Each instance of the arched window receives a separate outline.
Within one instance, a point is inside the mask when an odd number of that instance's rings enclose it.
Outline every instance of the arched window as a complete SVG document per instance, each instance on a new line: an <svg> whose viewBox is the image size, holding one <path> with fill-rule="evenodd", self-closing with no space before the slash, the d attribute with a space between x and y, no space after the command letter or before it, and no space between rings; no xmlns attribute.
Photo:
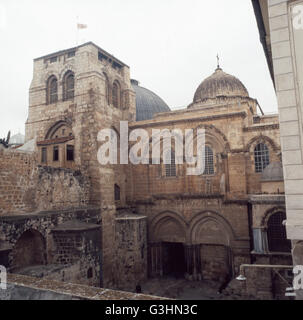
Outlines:
<svg viewBox="0 0 303 320"><path fill-rule="evenodd" d="M175 154L172 150L170 154L169 151L166 154L166 162L170 162L170 164L165 164L165 173L166 177L176 177L176 169ZM170 155L171 159L169 159L169 157Z"/></svg>
<svg viewBox="0 0 303 320"><path fill-rule="evenodd" d="M267 225L267 231L268 245L269 251L274 252L290 252L291 250L291 244L290 240L287 239L285 226L283 225L283 221L286 220L286 216L285 212L277 212L272 215L269 219Z"/></svg>
<svg viewBox="0 0 303 320"><path fill-rule="evenodd" d="M112 101L113 105L115 108L119 108L120 106L120 87L118 82L116 80L113 85L112 92Z"/></svg>
<svg viewBox="0 0 303 320"><path fill-rule="evenodd" d="M69 100L74 98L74 76L73 72L69 71L65 74L63 82L63 99L64 101Z"/></svg>
<svg viewBox="0 0 303 320"><path fill-rule="evenodd" d="M204 175L213 175L214 173L214 156L213 151L210 146L205 146L205 151L203 155L203 156L205 160L205 166Z"/></svg>
<svg viewBox="0 0 303 320"><path fill-rule="evenodd" d="M49 104L56 103L58 100L58 86L57 79L55 76L51 76L48 81L47 84L47 103Z"/></svg>
<svg viewBox="0 0 303 320"><path fill-rule="evenodd" d="M254 151L255 163L255 169L256 173L262 173L264 169L268 166L270 162L269 155L269 150L266 144L262 143L261 143L256 146Z"/></svg>
<svg viewBox="0 0 303 320"><path fill-rule="evenodd" d="M103 74L105 78L105 95L106 101L109 105L110 104L110 100L109 89L109 81L107 76L105 73Z"/></svg>

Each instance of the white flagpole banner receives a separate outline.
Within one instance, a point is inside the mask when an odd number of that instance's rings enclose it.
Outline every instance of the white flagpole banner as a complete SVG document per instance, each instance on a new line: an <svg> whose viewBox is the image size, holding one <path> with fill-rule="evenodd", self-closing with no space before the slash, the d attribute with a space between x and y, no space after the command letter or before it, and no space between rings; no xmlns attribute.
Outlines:
<svg viewBox="0 0 303 320"><path fill-rule="evenodd" d="M78 29L86 29L88 26L86 24L82 24L78 23L77 26Z"/></svg>

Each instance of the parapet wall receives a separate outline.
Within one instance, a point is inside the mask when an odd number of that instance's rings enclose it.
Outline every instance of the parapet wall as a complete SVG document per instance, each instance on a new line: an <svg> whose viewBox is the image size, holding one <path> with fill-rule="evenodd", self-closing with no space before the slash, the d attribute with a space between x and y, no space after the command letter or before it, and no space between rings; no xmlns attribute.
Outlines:
<svg viewBox="0 0 303 320"><path fill-rule="evenodd" d="M7 285L7 290L0 290L0 300L168 300L168 299L152 296L112 290L81 285L73 284L68 284L56 281L43 279L39 279L21 275L8 274Z"/></svg>
<svg viewBox="0 0 303 320"><path fill-rule="evenodd" d="M289 265L241 265L240 274L243 280L234 279L223 292L228 295L235 294L242 298L240 299L267 300L291 300L291 297L286 297L286 292L287 288L291 288L292 286L293 275L292 274L293 266Z"/></svg>

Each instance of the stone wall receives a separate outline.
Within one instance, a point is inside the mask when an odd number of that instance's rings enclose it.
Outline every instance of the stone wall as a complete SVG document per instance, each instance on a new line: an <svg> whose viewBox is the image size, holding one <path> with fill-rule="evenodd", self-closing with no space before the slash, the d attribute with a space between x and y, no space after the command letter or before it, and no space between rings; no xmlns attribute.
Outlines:
<svg viewBox="0 0 303 320"><path fill-rule="evenodd" d="M102 249L101 240L101 227L97 225L82 223L78 221L72 221L60 225L52 230L53 249L52 250L52 263L63 265L72 265L77 263L78 269L74 274L74 276L71 281L72 283L76 283L99 287L102 287L101 253Z"/></svg>
<svg viewBox="0 0 303 320"><path fill-rule="evenodd" d="M292 273L293 266L269 265L243 265L242 264L240 274L245 277L240 281L235 278L223 292L227 295L235 294L246 300L248 298L258 300L291 300L291 298L285 296L286 292L286 288L292 287L293 274Z"/></svg>
<svg viewBox="0 0 303 320"><path fill-rule="evenodd" d="M90 185L89 180L81 171L61 168L54 168L38 166L35 154L32 154L9 150L0 150L0 216L17 214L38 211L43 211L57 209L64 209L76 207L81 207L87 205L89 197L89 189Z"/></svg>
<svg viewBox="0 0 303 320"><path fill-rule="evenodd" d="M0 300L112 300L169 300L169 299L120 291L104 289L105 288L97 288L76 284L68 284L49 279L39 279L22 275L8 274L7 285L7 290L0 290Z"/></svg>
<svg viewBox="0 0 303 320"><path fill-rule="evenodd" d="M47 212L43 212L34 214L15 216L6 216L0 217L0 239L13 249L9 252L9 261L8 268L13 265L14 250L19 241L26 232L31 231L39 234L40 238L42 237L46 244L45 251L46 257L46 261L52 261L53 251L52 253L53 247L51 230L67 221L76 220L101 225L101 213L99 208L84 208L82 209L76 209ZM16 267L24 267L24 265L15 266Z"/></svg>
<svg viewBox="0 0 303 320"><path fill-rule="evenodd" d="M116 252L117 262L116 268L117 288L124 290L134 291L137 286L147 279L147 224L146 217L132 215L128 215L123 217L117 217L115 226L116 230L116 244L117 248Z"/></svg>
<svg viewBox="0 0 303 320"><path fill-rule="evenodd" d="M5 265L10 272L19 273L52 279L95 286L100 287L102 283L102 269L101 256L102 252L101 219L100 209L87 208L86 209L70 210L58 212L48 212L29 215L0 217L0 233L2 244L6 244L9 250L0 250L0 257L2 261L7 261ZM54 270L50 266L56 266ZM69 270L60 270L64 268Z"/></svg>
<svg viewBox="0 0 303 320"><path fill-rule="evenodd" d="M302 37L303 31L299 28L294 28L293 25L295 14L291 14L296 6L303 4L303 1L275 0L267 0L270 30L270 37L272 52L273 69L274 73L279 109L281 133L281 140L283 160L285 184L287 215L287 230L289 239L294 240L302 240L303 213L303 204L302 200L303 192L303 125L303 112L302 101L303 93L302 68L303 64L302 55Z"/></svg>
<svg viewBox="0 0 303 320"><path fill-rule="evenodd" d="M216 280L223 282L229 277L231 277L239 272L240 265L244 263L250 263L250 240L247 207L247 204L239 202L225 202L221 197L211 196L188 196L181 197L171 196L155 197L151 202L137 202L138 212L148 218L149 265L149 274L152 276L162 276L165 269L163 264L165 260L163 254L165 247L164 243L177 243L183 245L183 251L185 252L186 272L189 278L197 280L202 278Z"/></svg>
<svg viewBox="0 0 303 320"><path fill-rule="evenodd" d="M36 181L32 178L37 176L38 170L35 156L31 154L21 153L14 151L0 150L0 215L12 214L16 212L29 212L35 210L35 203Z"/></svg>
<svg viewBox="0 0 303 320"><path fill-rule="evenodd" d="M295 27L295 19L298 17L294 10L298 7L303 5L303 1L275 0L267 0L265 8L268 12L268 21L270 28L269 34L270 34L271 57L273 62L273 70L277 95L280 117L281 139L285 184L287 219L286 225L288 238L293 241L294 246L303 239L303 171L303 82L302 71L303 63L302 54L303 42L302 40L303 32L302 28ZM302 262L303 257L300 251L293 250L293 257L294 263ZM297 298L301 300L303 299L302 293L298 293Z"/></svg>
<svg viewBox="0 0 303 320"><path fill-rule="evenodd" d="M141 165L131 166L132 172L130 178L132 186L127 189L127 199L143 200L161 194L171 195L182 194L220 194L231 200L246 199L248 194L262 194L261 181L261 174L255 171L255 147L260 143L264 143L268 147L270 162L280 161L279 155L281 150L280 145L280 137L278 121L278 115L267 117L261 117L260 123L254 124L252 110L255 106L255 101L249 100L239 106L238 101L230 102L229 106L221 105L206 106L200 109L186 110L161 114L152 120L130 123L130 130L142 128L148 131L151 138L153 129L181 130L185 136L184 131L190 129L205 129L206 144L212 147L214 155L214 174L206 175L189 176L186 172L188 164L176 165L176 177L165 177L165 165ZM162 143L160 147L162 158L163 150ZM150 141L150 155L153 145ZM174 148L174 138L172 144Z"/></svg>

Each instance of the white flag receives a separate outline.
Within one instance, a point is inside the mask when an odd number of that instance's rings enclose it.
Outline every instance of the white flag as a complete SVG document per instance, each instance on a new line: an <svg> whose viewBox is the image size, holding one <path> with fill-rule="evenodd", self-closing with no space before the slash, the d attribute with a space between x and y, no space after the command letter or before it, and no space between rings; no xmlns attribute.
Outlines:
<svg viewBox="0 0 303 320"><path fill-rule="evenodd" d="M79 24L78 22L77 27L79 29L86 29L87 27L87 25L85 24Z"/></svg>

